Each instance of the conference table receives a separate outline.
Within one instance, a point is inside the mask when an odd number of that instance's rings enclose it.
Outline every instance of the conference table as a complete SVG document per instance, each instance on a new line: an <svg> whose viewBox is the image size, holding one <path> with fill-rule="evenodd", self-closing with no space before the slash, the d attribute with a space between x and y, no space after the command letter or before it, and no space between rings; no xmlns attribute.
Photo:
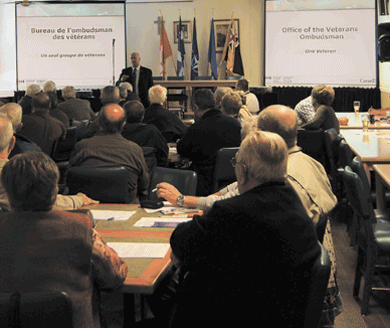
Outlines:
<svg viewBox="0 0 390 328"><path fill-rule="evenodd" d="M362 129L362 117L365 115L370 115L366 112L361 112L357 114L353 112L337 112L336 114L337 118L346 117L350 120L349 121L347 125L340 125L340 130L353 129ZM372 129L390 129L390 124L386 124L387 116L386 118L382 116L376 116L375 118L376 120L374 124L370 124L368 128L371 130Z"/></svg>
<svg viewBox="0 0 390 328"><path fill-rule="evenodd" d="M175 228L157 227L136 227L133 225L143 217L160 217L164 215L160 212L152 213L148 213L138 205L124 204L96 204L83 207L92 211L109 211L110 218L106 220L94 220L95 228L106 243L148 243L169 244L170 236ZM125 327L135 321L135 307L134 298L136 294L143 296L153 294L159 284L166 276L172 266L170 258L171 252L170 248L163 258L122 258L128 267L128 273L123 286L120 291L124 293L124 315ZM122 220L110 219L115 216L115 211L128 212L130 217L126 220ZM183 214L191 218L195 213L201 214L198 210L194 209L192 213ZM144 309L141 307L141 317L143 316ZM141 297L141 305L143 305L143 298Z"/></svg>
<svg viewBox="0 0 390 328"><path fill-rule="evenodd" d="M343 136L354 154L360 158L365 168L368 177L370 178L370 174L369 172L374 164L390 164L390 129L372 129L366 132L362 131L362 129L346 129L341 131L342 136Z"/></svg>

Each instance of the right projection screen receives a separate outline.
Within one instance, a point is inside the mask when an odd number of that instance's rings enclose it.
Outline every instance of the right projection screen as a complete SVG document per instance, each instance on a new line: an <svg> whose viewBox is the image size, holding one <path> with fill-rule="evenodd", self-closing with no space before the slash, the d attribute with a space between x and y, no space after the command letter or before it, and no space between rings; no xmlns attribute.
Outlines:
<svg viewBox="0 0 390 328"><path fill-rule="evenodd" d="M377 87L376 34L376 8L374 0L365 1L359 0L286 1L282 0L266 1L265 20L265 85L270 86L312 86L320 84L351 87Z"/></svg>

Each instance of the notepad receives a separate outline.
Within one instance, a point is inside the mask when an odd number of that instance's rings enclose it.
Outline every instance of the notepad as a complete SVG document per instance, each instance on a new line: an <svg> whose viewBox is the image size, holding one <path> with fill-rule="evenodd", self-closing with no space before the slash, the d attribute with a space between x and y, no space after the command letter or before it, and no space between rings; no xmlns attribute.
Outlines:
<svg viewBox="0 0 390 328"><path fill-rule="evenodd" d="M133 215L137 212L135 211L120 211L100 210L91 210L92 215L94 219L94 220L123 221L127 220Z"/></svg>
<svg viewBox="0 0 390 328"><path fill-rule="evenodd" d="M170 244L152 243L107 243L107 245L116 251L119 257L124 258L164 258L170 247Z"/></svg>

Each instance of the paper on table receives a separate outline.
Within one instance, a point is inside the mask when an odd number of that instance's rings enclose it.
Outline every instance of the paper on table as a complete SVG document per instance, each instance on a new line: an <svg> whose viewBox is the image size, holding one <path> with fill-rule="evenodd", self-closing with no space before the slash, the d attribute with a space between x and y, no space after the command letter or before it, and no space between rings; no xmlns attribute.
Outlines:
<svg viewBox="0 0 390 328"><path fill-rule="evenodd" d="M124 258L163 258L166 254L170 247L170 244L152 243L108 243L106 244L117 252L119 257Z"/></svg>
<svg viewBox="0 0 390 328"><path fill-rule="evenodd" d="M178 223L186 222L192 220L192 218L188 218L187 216L175 216L173 217L157 217L159 218L153 217L154 218L148 217L144 217L142 218L134 224L134 227L176 227Z"/></svg>
<svg viewBox="0 0 390 328"><path fill-rule="evenodd" d="M100 210L91 210L92 215L95 220L106 220L123 221L127 220L133 215L137 212L135 211L120 211Z"/></svg>

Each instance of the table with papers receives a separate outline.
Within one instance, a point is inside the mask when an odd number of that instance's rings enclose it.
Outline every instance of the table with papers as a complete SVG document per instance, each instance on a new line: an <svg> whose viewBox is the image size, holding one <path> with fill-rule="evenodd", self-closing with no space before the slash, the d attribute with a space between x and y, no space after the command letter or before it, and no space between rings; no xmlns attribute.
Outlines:
<svg viewBox="0 0 390 328"><path fill-rule="evenodd" d="M128 275L121 290L124 294L125 310L125 322L134 322L134 294L147 295L153 293L161 281L165 277L172 265L170 258L171 251L169 243L170 237L175 227L178 223L190 220L194 213L201 213L195 209L191 210L166 206L158 210L142 209L139 205L121 204L98 204L83 207L91 211L96 229L107 244L115 250L128 266ZM171 215L163 215L161 210L168 210Z"/></svg>

